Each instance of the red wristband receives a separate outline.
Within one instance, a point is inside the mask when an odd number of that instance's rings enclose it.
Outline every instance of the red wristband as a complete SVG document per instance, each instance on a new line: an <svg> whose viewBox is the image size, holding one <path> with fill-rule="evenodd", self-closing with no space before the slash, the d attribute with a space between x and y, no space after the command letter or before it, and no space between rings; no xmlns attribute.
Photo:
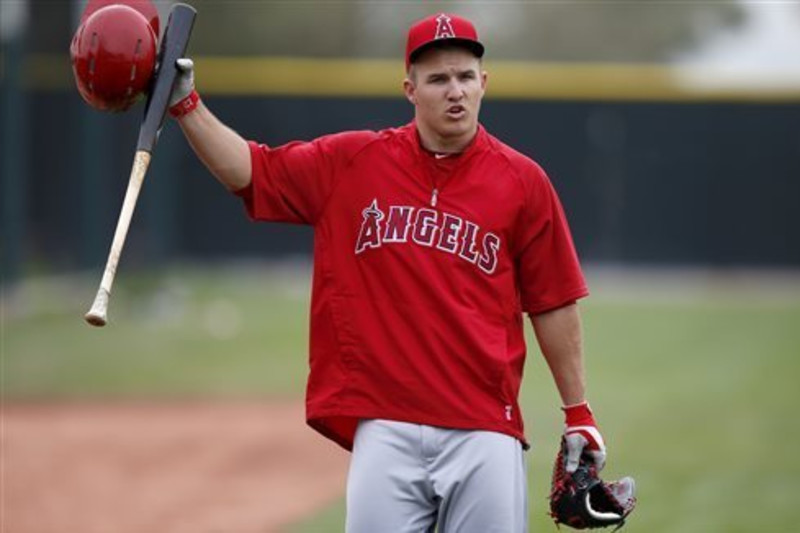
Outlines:
<svg viewBox="0 0 800 533"><path fill-rule="evenodd" d="M576 405L561 407L566 416L566 424L569 427L584 426L596 426L597 425L593 417L593 414L587 401Z"/></svg>
<svg viewBox="0 0 800 533"><path fill-rule="evenodd" d="M175 118L179 118L191 112L196 109L199 103L200 99L199 95L196 90L192 90L188 96L169 108L170 115Z"/></svg>

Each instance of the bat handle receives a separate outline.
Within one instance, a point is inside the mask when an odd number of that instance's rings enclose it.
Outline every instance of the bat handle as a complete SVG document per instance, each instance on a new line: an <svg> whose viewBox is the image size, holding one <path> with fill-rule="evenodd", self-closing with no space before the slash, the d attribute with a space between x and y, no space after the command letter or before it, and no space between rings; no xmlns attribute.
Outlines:
<svg viewBox="0 0 800 533"><path fill-rule="evenodd" d="M151 155L148 151L140 150L136 152L126 193L102 279L91 309L85 315L86 322L94 326L104 326L107 322L107 314L109 299L117 268L144 177L150 162Z"/></svg>

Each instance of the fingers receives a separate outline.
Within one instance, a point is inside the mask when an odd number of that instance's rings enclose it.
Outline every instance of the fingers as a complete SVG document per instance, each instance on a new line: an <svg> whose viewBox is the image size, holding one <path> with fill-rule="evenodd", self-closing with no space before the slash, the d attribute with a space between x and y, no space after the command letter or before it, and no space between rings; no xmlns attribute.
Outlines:
<svg viewBox="0 0 800 533"><path fill-rule="evenodd" d="M170 100L170 107L175 106L190 95L194 89L194 83L193 60L189 58L178 58L175 63L178 73Z"/></svg>
<svg viewBox="0 0 800 533"><path fill-rule="evenodd" d="M596 441L594 442L588 438L580 431L566 433L565 438L567 449L567 459L566 468L567 472L572 473L577 469L582 455L594 464L598 472L604 468L606 461L606 453L605 446L598 447Z"/></svg>
<svg viewBox="0 0 800 533"><path fill-rule="evenodd" d="M573 433L571 434L565 435L566 446L567 450L566 471L573 474L579 465L580 459L584 449L588 441L584 436L579 433Z"/></svg>
<svg viewBox="0 0 800 533"><path fill-rule="evenodd" d="M589 451L585 453L594 464L598 472L604 468L606 461L606 452L603 450L598 450L596 451Z"/></svg>
<svg viewBox="0 0 800 533"><path fill-rule="evenodd" d="M187 58L183 57L185 58L180 58L176 60L176 65L177 69L183 73L191 72L193 69L193 61L191 58Z"/></svg>

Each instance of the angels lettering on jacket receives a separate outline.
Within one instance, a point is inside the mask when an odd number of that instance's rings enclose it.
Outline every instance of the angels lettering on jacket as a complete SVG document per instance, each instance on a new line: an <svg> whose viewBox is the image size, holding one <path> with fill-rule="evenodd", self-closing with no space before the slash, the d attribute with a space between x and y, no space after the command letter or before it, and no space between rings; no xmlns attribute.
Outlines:
<svg viewBox="0 0 800 533"><path fill-rule="evenodd" d="M475 265L486 274L491 274L496 270L501 239L493 233L482 231L479 225L455 215L428 208L417 208L410 206L389 206L386 214L379 206L377 199L373 200L362 212L363 219L355 249L355 255L387 245L414 245L429 248L456 255L461 259Z"/></svg>

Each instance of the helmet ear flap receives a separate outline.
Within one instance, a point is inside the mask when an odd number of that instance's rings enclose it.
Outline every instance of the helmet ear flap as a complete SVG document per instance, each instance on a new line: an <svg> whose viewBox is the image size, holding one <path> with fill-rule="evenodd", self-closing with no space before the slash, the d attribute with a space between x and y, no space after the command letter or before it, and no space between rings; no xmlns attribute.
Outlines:
<svg viewBox="0 0 800 533"><path fill-rule="evenodd" d="M131 107L148 88L155 69L157 37L151 24L143 14L128 5L114 4L98 9L86 17L74 35L70 48L73 71L77 87L84 100L96 109L108 111L123 111Z"/></svg>

